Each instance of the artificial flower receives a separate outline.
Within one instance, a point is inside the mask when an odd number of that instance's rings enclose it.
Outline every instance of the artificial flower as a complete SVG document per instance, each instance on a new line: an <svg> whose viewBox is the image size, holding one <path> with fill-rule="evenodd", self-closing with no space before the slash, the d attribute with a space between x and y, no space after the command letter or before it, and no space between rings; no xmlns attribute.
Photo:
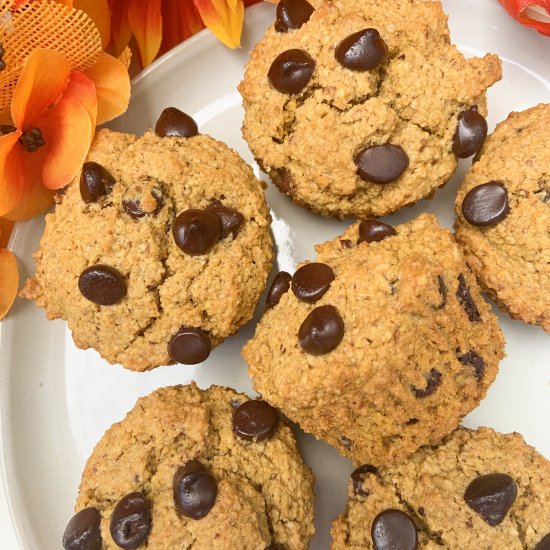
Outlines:
<svg viewBox="0 0 550 550"><path fill-rule="evenodd" d="M507 12L518 21L522 24L536 29L540 33L550 37L550 0L500 0Z"/></svg>
<svg viewBox="0 0 550 550"><path fill-rule="evenodd" d="M146 66L152 62L158 54L164 53L206 26L226 45L231 48L239 47L245 6L254 3L258 0L110 0L112 43L118 55L127 46L132 36L136 39L142 65Z"/></svg>
<svg viewBox="0 0 550 550"><path fill-rule="evenodd" d="M0 219L0 311L0 320L4 318L14 301L18 290L19 276L15 256L9 251L4 248L7 243L7 237L11 228L11 222Z"/></svg>

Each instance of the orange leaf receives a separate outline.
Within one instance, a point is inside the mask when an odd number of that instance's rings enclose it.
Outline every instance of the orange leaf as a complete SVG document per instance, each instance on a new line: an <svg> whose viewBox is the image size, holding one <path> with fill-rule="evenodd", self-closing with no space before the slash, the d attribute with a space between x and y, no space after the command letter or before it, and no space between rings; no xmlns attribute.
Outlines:
<svg viewBox="0 0 550 550"><path fill-rule="evenodd" d="M75 176L86 157L94 134L97 111L97 98L94 84L85 74L74 70L70 75L64 94L53 108L46 111L37 123L42 132L46 145L38 150L44 150L45 157L42 169L42 184L49 189L58 189L68 184ZM37 153L30 153L29 157Z"/></svg>
<svg viewBox="0 0 550 550"><path fill-rule="evenodd" d="M180 2L168 1L162 2L162 12L163 32L160 53L165 53L186 39L205 27L203 23L197 9L192 1L184 1Z"/></svg>
<svg viewBox="0 0 550 550"><path fill-rule="evenodd" d="M4 216L16 207L20 201L23 193L25 183L23 170L24 168L23 149L17 142L22 133L18 130L0 137L0 216Z"/></svg>
<svg viewBox="0 0 550 550"><path fill-rule="evenodd" d="M233 11L226 0L193 0L196 6L204 23L217 37L221 41L230 48L240 47L240 42L244 13L244 7L243 0L238 0L235 8Z"/></svg>
<svg viewBox="0 0 550 550"><path fill-rule="evenodd" d="M162 38L162 29L161 0L131 0L128 9L128 20L132 31L138 45L142 66L147 66L152 62L159 51Z"/></svg>
<svg viewBox="0 0 550 550"><path fill-rule="evenodd" d="M6 315L11 307L16 297L19 283L19 275L15 256L9 251L5 249L0 249L0 319L3 319Z"/></svg>
<svg viewBox="0 0 550 550"><path fill-rule="evenodd" d="M111 29L111 15L109 5L107 0L74 0L74 7L87 13L94 22L99 31L101 36L103 49L106 49L110 41Z"/></svg>
<svg viewBox="0 0 550 550"><path fill-rule="evenodd" d="M70 70L69 64L64 55L56 51L47 49L35 49L28 59L15 90L12 102L12 115L15 125L19 128L24 128L35 121L40 114L57 101L65 89Z"/></svg>
<svg viewBox="0 0 550 550"><path fill-rule="evenodd" d="M0 248L6 248L14 224L13 221L9 220L5 218L0 218Z"/></svg>
<svg viewBox="0 0 550 550"><path fill-rule="evenodd" d="M118 116L124 112L128 106L130 95L130 81L128 71L122 62L106 53L102 52L96 64L84 73L94 82L97 93L97 124L101 124Z"/></svg>

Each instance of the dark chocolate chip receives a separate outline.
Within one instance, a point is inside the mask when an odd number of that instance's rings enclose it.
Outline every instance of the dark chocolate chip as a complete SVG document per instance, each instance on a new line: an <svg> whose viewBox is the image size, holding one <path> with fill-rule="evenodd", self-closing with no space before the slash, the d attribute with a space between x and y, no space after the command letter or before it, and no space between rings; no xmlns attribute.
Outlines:
<svg viewBox="0 0 550 550"><path fill-rule="evenodd" d="M481 148L487 135L488 127L485 118L477 112L477 106L459 113L457 127L453 139L453 153L459 158L466 158L478 152Z"/></svg>
<svg viewBox="0 0 550 550"><path fill-rule="evenodd" d="M161 210L164 203L162 195L159 191L153 189L152 194L156 201L157 207L151 212L146 212L141 208L141 204L140 199L126 199L122 201L122 205L125 212L132 218L137 219L144 217L147 215L156 215Z"/></svg>
<svg viewBox="0 0 550 550"><path fill-rule="evenodd" d="M550 550L550 533L549 533L538 543L534 550Z"/></svg>
<svg viewBox="0 0 550 550"><path fill-rule="evenodd" d="M268 75L269 80L275 89L282 93L291 94L296 94L302 91L311 79L315 66L315 62L306 51L298 49L292 49L283 52L274 60L269 70Z"/></svg>
<svg viewBox="0 0 550 550"><path fill-rule="evenodd" d="M273 282L268 292L266 300L266 308L272 308L278 304L283 294L285 294L289 290L292 279L292 276L288 273L283 271L278 273Z"/></svg>
<svg viewBox="0 0 550 550"><path fill-rule="evenodd" d="M231 234L235 239L244 221L244 216L236 210L229 207L225 206L219 201L213 201L205 210L217 215L220 218L222 227L219 239L223 240Z"/></svg>
<svg viewBox="0 0 550 550"><path fill-rule="evenodd" d="M288 32L289 30L298 29L309 20L314 10L313 6L305 0L280 0L277 6L276 13L275 30L279 32Z"/></svg>
<svg viewBox="0 0 550 550"><path fill-rule="evenodd" d="M87 267L81 274L78 283L79 289L82 295L87 299L99 305L113 305L122 299L126 294L126 287L124 279L121 273L111 266L100 264Z"/></svg>
<svg viewBox="0 0 550 550"><path fill-rule="evenodd" d="M258 400L251 400L243 402L234 412L233 417L233 430L236 435L242 439L250 441L260 441L269 438L276 429L279 421L277 410L264 401Z"/></svg>
<svg viewBox="0 0 550 550"><path fill-rule="evenodd" d="M282 544L279 543L274 543L264 549L266 550L285 550L285 546Z"/></svg>
<svg viewBox="0 0 550 550"><path fill-rule="evenodd" d="M413 520L405 513L399 510L391 509L384 511L377 515L372 524L371 534L375 550L416 550L418 542L418 535L416 526Z"/></svg>
<svg viewBox="0 0 550 550"><path fill-rule="evenodd" d="M470 293L469 287L467 285L464 277L461 273L458 277L459 284L456 295L458 300L468 317L471 322L476 322L482 320L478 310L476 305Z"/></svg>
<svg viewBox="0 0 550 550"><path fill-rule="evenodd" d="M369 464L363 464L354 470L350 475L352 482L354 493L360 496L366 497L370 494L362 488L362 483L366 474L377 474L378 472L377 468Z"/></svg>
<svg viewBox="0 0 550 550"><path fill-rule="evenodd" d="M218 490L217 485L217 481L208 469L203 464L196 460L191 460L183 466L179 467L174 476L173 481L173 497L176 508L186 517L197 520L205 517L215 504Z"/></svg>
<svg viewBox="0 0 550 550"><path fill-rule="evenodd" d="M344 67L351 70L360 71L364 71L373 69L379 66L385 58L388 52L387 46L377 30L373 28L368 28L352 34L348 36L339 43L335 50L335 56L338 62Z"/></svg>
<svg viewBox="0 0 550 550"><path fill-rule="evenodd" d="M299 300L309 303L315 303L326 293L335 277L333 270L328 265L321 263L314 262L301 266L295 273L292 279L292 291Z"/></svg>
<svg viewBox="0 0 550 550"><path fill-rule="evenodd" d="M335 307L331 305L323 305L312 310L300 326L298 336L300 345L305 352L312 355L322 355L330 352L336 348L342 340L344 333L344 323L342 318Z"/></svg>
<svg viewBox="0 0 550 550"><path fill-rule="evenodd" d="M168 352L171 358L178 363L191 365L200 363L206 360L211 352L211 342L207 333L203 330L199 328L187 326L182 326L180 329L171 339L168 346Z"/></svg>
<svg viewBox="0 0 550 550"><path fill-rule="evenodd" d="M193 256L207 254L216 243L221 235L222 227L222 223L219 216L206 210L190 209L179 214L173 222L172 231L174 239L179 248L185 253Z"/></svg>
<svg viewBox="0 0 550 550"><path fill-rule="evenodd" d="M62 542L64 550L101 550L100 513L95 507L88 507L76 513L69 522L64 532Z"/></svg>
<svg viewBox="0 0 550 550"><path fill-rule="evenodd" d="M390 225L380 221L371 219L369 219L361 222L359 226L359 243L364 242L368 243L381 241L386 238L397 234L396 230Z"/></svg>
<svg viewBox="0 0 550 550"><path fill-rule="evenodd" d="M441 383L442 374L438 371L436 369L432 368L429 373L426 380L426 387L422 389L418 389L414 387L411 387L411 390L414 394L416 398L424 398L429 396L433 394L440 385Z"/></svg>
<svg viewBox="0 0 550 550"><path fill-rule="evenodd" d="M442 275L438 275L437 277L438 281L438 286L439 292L441 296L441 302L437 307L437 309L443 309L447 303L447 295L448 291L443 277Z"/></svg>
<svg viewBox="0 0 550 550"><path fill-rule="evenodd" d="M355 160L359 174L364 180L380 184L387 184L396 181L403 174L409 163L409 159L403 148L397 145L389 144L384 144L368 147L363 149L356 155Z"/></svg>
<svg viewBox="0 0 550 550"><path fill-rule="evenodd" d="M506 218L510 210L508 202L508 196L506 188L502 182L492 181L487 183L476 186L467 193L462 204L462 212L467 222L473 225L483 227L494 225Z"/></svg>
<svg viewBox="0 0 550 550"><path fill-rule="evenodd" d="M469 507L479 514L485 522L494 527L502 523L506 515L516 500L517 492L517 485L514 479L505 474L497 473L482 475L473 480L468 486L465 491L464 498Z"/></svg>
<svg viewBox="0 0 550 550"><path fill-rule="evenodd" d="M110 193L115 183L113 176L101 165L95 162L85 162L83 166L80 181L80 193L82 198L85 203L97 202L101 197Z"/></svg>
<svg viewBox="0 0 550 550"><path fill-rule="evenodd" d="M352 442L350 439L343 435L339 435L338 439L339 439L340 442L345 449L350 450L352 446Z"/></svg>
<svg viewBox="0 0 550 550"><path fill-rule="evenodd" d="M178 109L173 107L170 107L163 110L156 124L155 129L156 134L161 137L192 137L198 135L198 127L194 119L185 113Z"/></svg>
<svg viewBox="0 0 550 550"><path fill-rule="evenodd" d="M483 358L479 356L476 352L471 350L465 354L457 357L460 363L464 365L470 366L474 368L476 379L479 381L481 381L483 377L485 365Z"/></svg>
<svg viewBox="0 0 550 550"><path fill-rule="evenodd" d="M117 504L112 512L110 524L110 531L113 541L120 547L126 549L133 549L138 547L146 540L150 530L150 516L148 504L143 494L139 492L133 492L122 498Z"/></svg>

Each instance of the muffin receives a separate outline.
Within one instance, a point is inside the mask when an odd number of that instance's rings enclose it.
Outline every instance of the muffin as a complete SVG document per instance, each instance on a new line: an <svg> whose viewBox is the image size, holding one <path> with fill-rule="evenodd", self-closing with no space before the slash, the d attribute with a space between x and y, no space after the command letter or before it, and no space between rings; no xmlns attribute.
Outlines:
<svg viewBox="0 0 550 550"><path fill-rule="evenodd" d="M307 549L313 533L313 477L310 470L303 462L291 430L278 416L278 412L263 401L252 400L229 389L215 386L203 391L193 384L158 389L148 396L139 399L125 419L111 427L96 446L85 467L75 508L76 514L69 522L63 536L65 550L80 548L109 550L118 548L181 549L209 548L222 550L236 548L253 550L283 547L289 550Z"/></svg>
<svg viewBox="0 0 550 550"><path fill-rule="evenodd" d="M466 59L450 41L446 17L439 2L419 0L335 0L326 2L315 11L306 9L301 1L291 12L288 1L278 9L276 21L252 52L240 89L246 114L243 125L243 134L259 164L277 186L297 203L323 215L340 217L351 215L358 217L381 216L430 196L450 179L457 167L457 158L467 158L479 149L487 133L485 90L501 78L501 65L497 56L488 54L483 58Z"/></svg>
<svg viewBox="0 0 550 550"><path fill-rule="evenodd" d="M546 332L550 332L550 213L550 105L542 104L522 112L514 113L498 125L495 131L487 140L459 189L456 200L456 238L462 246L468 264L490 296L514 318L541 326Z"/></svg>
<svg viewBox="0 0 550 550"><path fill-rule="evenodd" d="M206 135L199 135L194 121L176 109L166 109L157 124L156 132L149 131L142 137L101 129L97 134L81 174L58 198L55 211L46 217L46 228L35 256L36 272L26 284L21 294L46 310L49 319L66 319L79 348L95 348L109 363L119 363L131 370L142 371L170 363L196 364L206 359L211 350L250 319L265 286L272 263L272 242L269 234L270 216L260 182L242 159L224 144Z"/></svg>
<svg viewBox="0 0 550 550"><path fill-rule="evenodd" d="M412 550L416 548L437 549L465 549L548 550L550 546L550 463L525 442L519 434L502 435L488 428L473 430L458 428L435 448L426 447L421 449L406 462L379 470L369 465L362 465L351 474L346 511L334 521L332 529L332 550L348 549L375 550L389 549Z"/></svg>
<svg viewBox="0 0 550 550"><path fill-rule="evenodd" d="M255 388L267 402L280 409L306 431L336 447L342 454L358 462L379 465L400 462L422 445L435 443L455 428L462 417L478 405L496 376L504 342L496 318L480 294L474 277L468 269L458 246L449 231L440 227L434 216L423 214L415 220L397 227L370 219L353 225L342 236L317 247L317 261L302 264L292 277L288 291L280 284L275 284L268 296L269 307L257 327L254 338L245 345L243 352Z"/></svg>

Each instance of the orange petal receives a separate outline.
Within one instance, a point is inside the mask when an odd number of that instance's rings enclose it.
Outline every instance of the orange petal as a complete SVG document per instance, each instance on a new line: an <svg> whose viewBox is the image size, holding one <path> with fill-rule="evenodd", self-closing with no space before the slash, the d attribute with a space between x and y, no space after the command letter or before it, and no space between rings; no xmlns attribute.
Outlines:
<svg viewBox="0 0 550 550"><path fill-rule="evenodd" d="M128 20L132 31L138 45L142 66L147 66L152 62L159 51L162 38L162 29L161 0L131 0L128 9Z"/></svg>
<svg viewBox="0 0 550 550"><path fill-rule="evenodd" d="M16 297L19 283L19 275L15 256L9 251L5 249L0 249L0 319L3 319L6 315L11 307Z"/></svg>
<svg viewBox="0 0 550 550"><path fill-rule="evenodd" d="M44 149L46 155L42 169L42 184L49 189L59 189L72 181L85 159L89 149L93 136L97 114L97 98L94 84L85 74L74 70L70 75L65 92L55 106L44 113L41 119L37 121L37 126L41 129L46 145L37 151ZM29 153L29 157L37 153Z"/></svg>
<svg viewBox="0 0 550 550"><path fill-rule="evenodd" d="M543 9L550 15L550 0L501 0L501 1L508 13L522 24L534 28L541 33L550 36L550 25L549 18L533 8L537 7Z"/></svg>
<svg viewBox="0 0 550 550"><path fill-rule="evenodd" d="M226 0L193 0L205 24L217 37L221 41L230 48L240 47L240 42L244 13L244 7L243 0L238 0L235 8L233 11Z"/></svg>
<svg viewBox="0 0 550 550"><path fill-rule="evenodd" d="M170 0L162 2L162 12L163 32L160 53L164 53L171 49L186 39L204 28L203 23L197 9L192 1L176 2Z"/></svg>
<svg viewBox="0 0 550 550"><path fill-rule="evenodd" d="M64 55L54 50L44 49L36 49L29 57L15 90L12 102L12 117L17 127L21 128L33 123L40 115L44 111L58 100L65 88L70 71L69 64Z"/></svg>
<svg viewBox="0 0 550 550"><path fill-rule="evenodd" d="M74 0L74 7L87 13L91 18L93 20L101 35L103 49L106 49L109 43L111 34L111 14L108 1L106 0Z"/></svg>
<svg viewBox="0 0 550 550"><path fill-rule="evenodd" d="M101 124L118 116L124 112L128 106L130 95L130 81L128 71L122 62L106 53L102 52L96 64L84 73L94 82L97 93L97 124Z"/></svg>
<svg viewBox="0 0 550 550"><path fill-rule="evenodd" d="M25 182L24 179L24 168L23 149L18 142L21 132L17 131L0 137L0 216L3 216L15 208L20 201L22 196Z"/></svg>
<svg viewBox="0 0 550 550"><path fill-rule="evenodd" d="M13 228L14 222L5 218L0 218L0 248L6 248L11 232Z"/></svg>

